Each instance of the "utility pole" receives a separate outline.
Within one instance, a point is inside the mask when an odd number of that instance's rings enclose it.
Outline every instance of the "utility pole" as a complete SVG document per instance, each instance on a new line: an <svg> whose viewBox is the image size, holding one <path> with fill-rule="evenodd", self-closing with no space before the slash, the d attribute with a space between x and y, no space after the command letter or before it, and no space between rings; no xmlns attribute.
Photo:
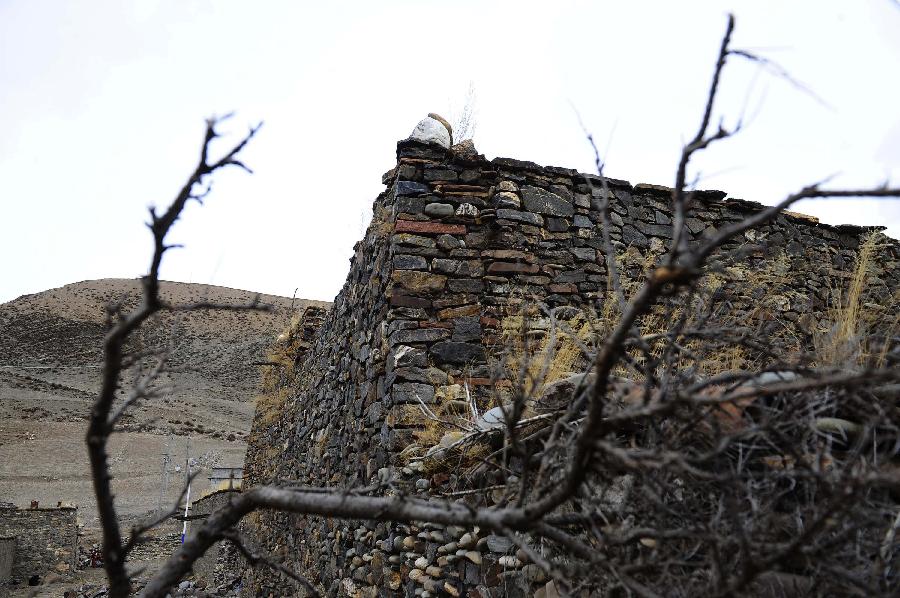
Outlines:
<svg viewBox="0 0 900 598"><path fill-rule="evenodd" d="M185 502L184 518L182 534L181 535L181 543L183 544L185 540L188 524L187 518L189 514L190 504L190 494L191 490L190 481L190 439L189 435L186 439L185 468L185 483L187 487Z"/></svg>

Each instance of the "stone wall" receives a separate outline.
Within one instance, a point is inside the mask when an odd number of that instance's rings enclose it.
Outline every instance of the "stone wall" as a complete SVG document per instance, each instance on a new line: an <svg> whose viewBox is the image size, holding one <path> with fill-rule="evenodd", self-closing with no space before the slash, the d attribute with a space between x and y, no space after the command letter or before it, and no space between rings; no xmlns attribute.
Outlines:
<svg viewBox="0 0 900 598"><path fill-rule="evenodd" d="M40 578L51 572L64 575L71 575L76 568L77 545L77 509L72 507L26 509L6 508L0 509L0 536L15 538L15 552L10 582L19 584L26 583L31 577L36 575Z"/></svg>
<svg viewBox="0 0 900 598"><path fill-rule="evenodd" d="M222 572L226 570L234 570L238 556L230 543L219 542L209 549L202 558L196 561L193 566L193 576L196 581L203 581L207 586L218 585L222 580ZM238 491L226 490L221 490L205 496L193 503L191 510L191 516L207 516L228 503L231 497L235 495ZM200 519L195 525L202 523Z"/></svg>
<svg viewBox="0 0 900 598"><path fill-rule="evenodd" d="M245 468L248 487L278 478L338 488L358 487L389 478L395 490L411 494L452 490L465 485L457 470L430 467L420 458L444 437L429 435L422 404L436 412L465 408L470 398L484 410L502 402L503 377L494 364L504 345L504 323L513 311L537 302L599 312L608 295L598 204L600 179L571 170L500 158L489 161L471 151L407 140L397 145L398 164L383 177L387 189L375 200L373 222L355 250L347 280L329 312L310 311L281 343L295 348L294 364L269 374L271 400L257 410ZM249 516L244 526L255 542L332 593L357 596L394 595L509 596L548 592L542 572L504 539L472 530L432 525L400 525L265 513ZM729 243L719 254L721 273L740 284L727 301L733 316L751 321L777 320L803 343L828 325L829 296L848 279L862 238L871 229L824 225L802 215L785 214ZM660 256L672 234L669 188L608 179L611 195L609 234L619 257L625 284L639 280ZM692 241L764 208L760 204L727 197L720 191L696 191L687 225ZM870 271L869 287L875 300L896 305L900 244L885 238ZM296 586L269 573L245 575L247 595L293 595Z"/></svg>
<svg viewBox="0 0 900 598"><path fill-rule="evenodd" d="M12 570L15 553L16 540L15 537L6 537L0 536L0 584L6 583L10 578L12 574Z"/></svg>

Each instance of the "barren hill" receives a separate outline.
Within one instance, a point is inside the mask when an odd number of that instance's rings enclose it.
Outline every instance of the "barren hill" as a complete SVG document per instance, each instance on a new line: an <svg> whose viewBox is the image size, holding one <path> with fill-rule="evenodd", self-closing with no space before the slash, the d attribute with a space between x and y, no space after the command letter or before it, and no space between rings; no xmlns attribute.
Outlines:
<svg viewBox="0 0 900 598"><path fill-rule="evenodd" d="M19 298L0 306L0 500L26 505L30 500L76 502L83 508L89 525L93 512L82 437L89 405L99 387L101 348L107 305L120 303L127 311L139 298L139 281L128 279L105 279L76 283ZM245 435L249 430L259 375L258 362L265 359L265 350L290 320L292 311L317 302L260 294L258 301L273 308L268 312L215 310L161 315L147 324L129 350L168 349L170 370L163 382L168 389L162 398L136 408L113 444L114 472L120 484L117 491L124 514L137 514L156 507L159 500L162 456L168 446L174 454L171 464L184 462L186 438L191 437L191 456L203 458L202 465L242 463ZM175 305L203 302L230 305L249 304L257 295L251 292L208 285L166 282L162 287L162 298ZM171 482L166 494L175 497L178 483Z"/></svg>

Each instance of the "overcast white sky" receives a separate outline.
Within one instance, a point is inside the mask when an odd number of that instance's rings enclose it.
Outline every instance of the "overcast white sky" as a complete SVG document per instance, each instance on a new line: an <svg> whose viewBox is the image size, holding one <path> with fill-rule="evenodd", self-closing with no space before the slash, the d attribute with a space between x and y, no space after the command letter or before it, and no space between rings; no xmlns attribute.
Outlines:
<svg viewBox="0 0 900 598"><path fill-rule="evenodd" d="M788 192L838 172L834 185L869 185L900 180L900 9L892 0L703 2L467 1L270 2L177 0L105 1L0 0L0 302L83 279L141 276L151 249L145 207L167 203L194 165L206 115L237 111L228 128L237 136L253 121L266 124L244 156L256 175L221 173L205 206L189 208L171 238L188 246L168 255L161 270L165 279L215 284L290 296L331 300L343 284L354 242L359 239L381 186L380 175L393 166L395 146L431 110L452 118L472 81L477 95L476 147L489 157L504 156L590 171L593 160L572 108L573 104L608 152L607 175L626 180L671 185L680 144L695 130L729 9L737 15L734 46L751 49L780 63L821 98L824 104L745 63L728 66L718 112L729 122L744 112L748 129L696 162L704 178L699 187L727 190L730 195L772 204ZM829 202L803 204L797 208L832 223L882 224L900 238L900 202Z"/></svg>

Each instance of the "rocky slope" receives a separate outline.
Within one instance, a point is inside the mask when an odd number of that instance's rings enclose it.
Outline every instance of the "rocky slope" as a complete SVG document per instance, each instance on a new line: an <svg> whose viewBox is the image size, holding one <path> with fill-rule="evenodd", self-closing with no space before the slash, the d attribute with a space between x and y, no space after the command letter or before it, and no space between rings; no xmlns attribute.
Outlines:
<svg viewBox="0 0 900 598"><path fill-rule="evenodd" d="M79 503L88 525L94 516L82 437L88 408L98 389L102 341L107 305L120 304L126 310L136 304L140 291L137 280L108 279L81 282L16 299L0 306L0 500L26 505L31 500L54 504L58 501ZM272 307L271 312L201 311L176 315L164 313L147 324L128 349L134 351L168 349L170 370L162 381L167 390L162 397L134 409L113 445L113 460L123 515L135 515L157 507L162 479L162 453L171 451L169 483L165 495L177 496L179 475L174 464L184 462L187 438L191 438L191 456L200 459L200 465L239 464L243 459L245 435L249 430L259 375L258 362L265 360L265 350L288 323L294 310L318 303L262 294L258 301ZM235 305L251 303L256 293L207 285L166 282L162 288L163 299L178 305L200 302Z"/></svg>

